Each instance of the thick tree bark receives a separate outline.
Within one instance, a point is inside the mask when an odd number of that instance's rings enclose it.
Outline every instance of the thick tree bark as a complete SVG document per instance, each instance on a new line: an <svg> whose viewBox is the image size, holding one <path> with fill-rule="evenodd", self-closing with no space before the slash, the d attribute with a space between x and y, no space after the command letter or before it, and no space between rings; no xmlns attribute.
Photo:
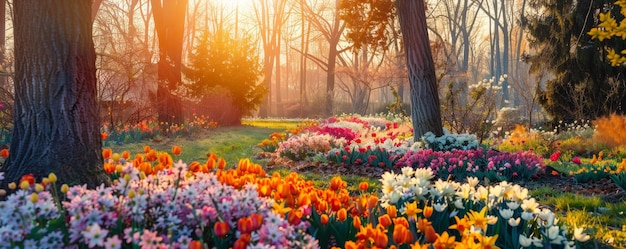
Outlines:
<svg viewBox="0 0 626 249"><path fill-rule="evenodd" d="M412 119L414 131L414 140L417 141L427 132L431 132L440 137L443 133L439 96L434 67L428 34L425 13L425 4L423 0L396 0L397 10L404 42L410 85L410 92L412 107Z"/></svg>
<svg viewBox="0 0 626 249"><path fill-rule="evenodd" d="M181 84L182 47L184 38L184 29L185 15L188 3L188 0L151 0L152 6L152 10L159 43L158 82L156 97L156 105L159 121L162 125L163 132L167 133L167 129L170 125L177 124L182 124L184 120L182 109L182 105L180 97L171 93Z"/></svg>
<svg viewBox="0 0 626 249"><path fill-rule="evenodd" d="M22 0L14 2L15 84L14 127L9 159L1 170L7 174L3 185L18 181L23 175L31 173L39 179L53 171L61 182L71 184L87 184L90 188L109 182L102 166L100 124L98 108L96 101L96 74L94 45L92 40L91 1L61 0L53 1Z"/></svg>

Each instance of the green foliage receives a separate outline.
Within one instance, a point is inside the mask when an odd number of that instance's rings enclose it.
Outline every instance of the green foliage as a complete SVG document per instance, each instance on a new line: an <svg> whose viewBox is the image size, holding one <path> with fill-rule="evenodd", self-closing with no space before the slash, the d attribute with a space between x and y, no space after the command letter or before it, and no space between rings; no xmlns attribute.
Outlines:
<svg viewBox="0 0 626 249"><path fill-rule="evenodd" d="M595 25L593 19L589 17L589 13L601 12L613 4L613 0L584 0L580 1L546 0L531 0L529 3L531 7L542 10L530 15L524 21L527 25L529 33L529 43L536 53L527 57L531 65L531 72L542 73L544 69L555 77L548 81L545 89L538 88L540 103L544 108L554 119L567 121L572 120L591 119L613 113L623 113L622 104L625 100L624 95L626 77L620 69L610 66L607 59L602 53L607 45L616 49L623 49L624 43L615 43L608 45L609 41L602 44L593 40L587 34Z"/></svg>
<svg viewBox="0 0 626 249"><path fill-rule="evenodd" d="M409 108L405 108L404 104L397 90L392 86L391 89L392 93L394 97L394 102L393 102L387 106L386 107L387 111L392 114L397 114L403 116L408 116L407 109Z"/></svg>
<svg viewBox="0 0 626 249"><path fill-rule="evenodd" d="M459 83L453 81L449 82L446 88L441 107L443 123L447 129L454 133L465 133L476 134L481 141L489 136L490 131L492 127L486 120L495 113L495 101L497 97L494 93L495 88L486 80L470 85L469 90L463 87L463 82Z"/></svg>
<svg viewBox="0 0 626 249"><path fill-rule="evenodd" d="M244 115L248 115L259 106L263 98L267 91L263 85L258 81L261 71L257 50L252 39L247 37L241 38L233 38L227 31L221 30L213 34L204 33L200 38L194 52L190 57L190 67L184 70L185 75L191 80L186 85L192 97L201 98L205 95L220 88L225 89L232 99L232 104L236 106Z"/></svg>

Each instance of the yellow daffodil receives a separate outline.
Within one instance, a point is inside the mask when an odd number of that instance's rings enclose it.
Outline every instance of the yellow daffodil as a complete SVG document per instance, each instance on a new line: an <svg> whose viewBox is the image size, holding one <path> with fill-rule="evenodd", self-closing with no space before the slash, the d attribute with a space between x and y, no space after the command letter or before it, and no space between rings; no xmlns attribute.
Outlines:
<svg viewBox="0 0 626 249"><path fill-rule="evenodd" d="M413 202L406 204L405 207L403 214L407 215L407 217L415 219L417 219L417 214L422 212L422 209L417 208L417 204L416 202Z"/></svg>
<svg viewBox="0 0 626 249"><path fill-rule="evenodd" d="M473 210L470 210L468 214L466 215L471 222L477 227L483 229L481 230L486 231L487 229L488 220L486 214L487 208L483 207L480 212L477 212Z"/></svg>

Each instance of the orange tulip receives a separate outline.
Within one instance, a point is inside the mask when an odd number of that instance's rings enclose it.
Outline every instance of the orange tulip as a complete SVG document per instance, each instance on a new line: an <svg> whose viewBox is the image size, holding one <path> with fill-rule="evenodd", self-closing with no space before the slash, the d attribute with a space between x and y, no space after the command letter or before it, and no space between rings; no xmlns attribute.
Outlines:
<svg viewBox="0 0 626 249"><path fill-rule="evenodd" d="M144 151L143 149L144 153L149 153L151 149L152 148L148 145L144 146Z"/></svg>
<svg viewBox="0 0 626 249"><path fill-rule="evenodd" d="M309 195L303 192L303 193L300 194L298 200L298 205L301 206L307 206L311 204L311 201Z"/></svg>
<svg viewBox="0 0 626 249"><path fill-rule="evenodd" d="M242 233L249 233L253 231L252 221L249 217L245 217L238 220L237 225L238 230Z"/></svg>
<svg viewBox="0 0 626 249"><path fill-rule="evenodd" d="M400 218L395 218L393 219L393 223L396 225L400 225L408 228L409 227L409 223L407 219L404 217L398 217Z"/></svg>
<svg viewBox="0 0 626 249"><path fill-rule="evenodd" d="M388 237L385 232L381 231L377 231L374 238L374 245L380 248L387 248L388 244Z"/></svg>
<svg viewBox="0 0 626 249"><path fill-rule="evenodd" d="M252 224L252 230L254 231L260 229L263 223L264 218L263 217L261 214L256 213L250 215L250 219Z"/></svg>
<svg viewBox="0 0 626 249"><path fill-rule="evenodd" d="M386 210L388 215L391 217L389 218L396 218L397 216L397 207L394 205L389 205Z"/></svg>
<svg viewBox="0 0 626 249"><path fill-rule="evenodd" d="M219 221L221 222L216 222L214 226L214 232L217 237L222 238L226 237L228 234L230 230L230 228L227 222L223 222Z"/></svg>
<svg viewBox="0 0 626 249"><path fill-rule="evenodd" d="M347 210L345 208L341 208L341 209L337 211L337 219L340 221L345 221L347 218Z"/></svg>
<svg viewBox="0 0 626 249"><path fill-rule="evenodd" d="M179 155L181 152L181 147L179 146L173 146L172 150L172 154L177 155Z"/></svg>
<svg viewBox="0 0 626 249"><path fill-rule="evenodd" d="M392 221L389 215L388 214L384 214L384 215L378 217L378 223L385 227L389 227L392 223Z"/></svg>
<svg viewBox="0 0 626 249"><path fill-rule="evenodd" d="M112 154L112 150L110 149L103 149L102 152L103 159L108 159L110 158Z"/></svg>
<svg viewBox="0 0 626 249"><path fill-rule="evenodd" d="M344 248L345 247L347 249L357 249L360 247L353 241L347 241L346 240Z"/></svg>
<svg viewBox="0 0 626 249"><path fill-rule="evenodd" d="M426 226L425 236L426 234L426 239L428 243L432 243L436 241L437 239L437 234L433 227L432 226L428 226L427 228Z"/></svg>
<svg viewBox="0 0 626 249"><path fill-rule="evenodd" d="M201 241L194 240L189 243L188 249L201 249L203 248L202 243Z"/></svg>
<svg viewBox="0 0 626 249"><path fill-rule="evenodd" d="M226 164L225 160L222 158L220 158L218 162L218 169L223 170L225 168Z"/></svg>
<svg viewBox="0 0 626 249"><path fill-rule="evenodd" d="M336 212L337 211L341 208L341 204L340 200L336 198L332 198L330 202L331 208L331 210Z"/></svg>
<svg viewBox="0 0 626 249"><path fill-rule="evenodd" d="M150 161L151 162L152 162L158 159L157 155L156 150L152 149L146 154L146 160Z"/></svg>
<svg viewBox="0 0 626 249"><path fill-rule="evenodd" d="M9 150L7 149L4 149L0 150L0 157L4 158L8 158L9 154Z"/></svg>
<svg viewBox="0 0 626 249"><path fill-rule="evenodd" d="M403 226L398 225L394 227L393 234L392 236L395 243L399 245L405 243L406 239L406 234L404 230L406 230L407 229Z"/></svg>
<svg viewBox="0 0 626 249"><path fill-rule="evenodd" d="M359 185L359 189L362 191L366 191L369 187L368 183L366 182L360 182Z"/></svg>
<svg viewBox="0 0 626 249"><path fill-rule="evenodd" d="M299 210L293 210L289 212L287 219L290 224L294 225L298 225L301 221L302 215L303 215L301 211Z"/></svg>
<svg viewBox="0 0 626 249"><path fill-rule="evenodd" d="M426 218L430 218L432 216L434 208L432 207L434 206L425 206L423 212L423 213Z"/></svg>
<svg viewBox="0 0 626 249"><path fill-rule="evenodd" d="M125 158L123 159L128 160L130 157L130 153L127 151L123 151L122 154L122 158Z"/></svg>
<svg viewBox="0 0 626 249"><path fill-rule="evenodd" d="M213 158L209 158L207 161L207 166L209 171L213 170L215 168L216 160Z"/></svg>
<svg viewBox="0 0 626 249"><path fill-rule="evenodd" d="M413 234L410 229L406 229L404 230L405 234L405 243L409 244L414 242Z"/></svg>
<svg viewBox="0 0 626 249"><path fill-rule="evenodd" d="M368 209L373 209L378 203L378 197L374 195L370 195L369 199L368 200Z"/></svg>
<svg viewBox="0 0 626 249"><path fill-rule="evenodd" d="M346 187L347 183L346 182L341 180L341 177L337 176L336 176L332 178L330 184L330 189L334 191L341 189Z"/></svg>
<svg viewBox="0 0 626 249"><path fill-rule="evenodd" d="M329 221L329 216L326 214L322 214L320 217L321 224L323 225L327 225Z"/></svg>
<svg viewBox="0 0 626 249"><path fill-rule="evenodd" d="M200 170L201 166L199 162L195 161L189 164L189 171L194 172L198 172Z"/></svg>
<svg viewBox="0 0 626 249"><path fill-rule="evenodd" d="M360 229L362 225L361 222L361 220L359 216L355 216L354 218L353 216L353 227L357 229Z"/></svg>
<svg viewBox="0 0 626 249"><path fill-rule="evenodd" d="M103 141L107 139L108 138L108 134L106 132L102 132L101 135L101 140Z"/></svg>
<svg viewBox="0 0 626 249"><path fill-rule="evenodd" d="M111 174L116 171L116 165L115 165L112 163L104 163L104 169L107 174Z"/></svg>
<svg viewBox="0 0 626 249"><path fill-rule="evenodd" d="M240 238L238 239L237 239L233 245L232 249L245 249L249 243L249 242L244 239Z"/></svg>

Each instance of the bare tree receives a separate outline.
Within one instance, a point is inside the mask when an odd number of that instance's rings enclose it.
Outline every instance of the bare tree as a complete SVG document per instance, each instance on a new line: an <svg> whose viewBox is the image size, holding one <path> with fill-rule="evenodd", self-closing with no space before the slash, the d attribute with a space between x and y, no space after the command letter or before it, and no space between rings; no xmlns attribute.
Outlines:
<svg viewBox="0 0 626 249"><path fill-rule="evenodd" d="M276 74L277 79L275 87L272 86L272 77L275 69L280 67L274 67L280 65L280 58L281 31L290 13L287 9L287 0L276 0L272 1L266 0L255 0L254 5L254 14L261 36L261 40L264 53L263 59L264 83L266 87L271 92L266 97L264 103L260 108L259 115L263 117L273 114L272 109L272 95L276 94L276 101L281 102L281 97L279 91L274 90L280 88L280 70Z"/></svg>
<svg viewBox="0 0 626 249"><path fill-rule="evenodd" d="M316 6L311 6L307 4L302 4L304 13L315 30L321 33L324 38L328 43L328 51L325 59L306 53L307 58L308 58L321 67L326 73L326 87L324 95L325 104L324 113L325 116L330 116L333 112L333 105L335 92L336 70L338 57L342 52L347 50L339 48L339 44L342 34L345 29L345 23L339 17L338 7L337 3L323 3Z"/></svg>
<svg viewBox="0 0 626 249"><path fill-rule="evenodd" d="M136 16L147 7L138 0L123 0L125 1L105 2L100 8L99 13L94 22L94 39L98 55L96 64L98 68L97 74L98 78L98 99L100 104L103 120L113 126L122 126L129 123L135 123L154 115L147 96L156 90L156 72L151 62L152 54L149 48L149 41L145 40L143 33L150 32L140 27L141 18Z"/></svg>

